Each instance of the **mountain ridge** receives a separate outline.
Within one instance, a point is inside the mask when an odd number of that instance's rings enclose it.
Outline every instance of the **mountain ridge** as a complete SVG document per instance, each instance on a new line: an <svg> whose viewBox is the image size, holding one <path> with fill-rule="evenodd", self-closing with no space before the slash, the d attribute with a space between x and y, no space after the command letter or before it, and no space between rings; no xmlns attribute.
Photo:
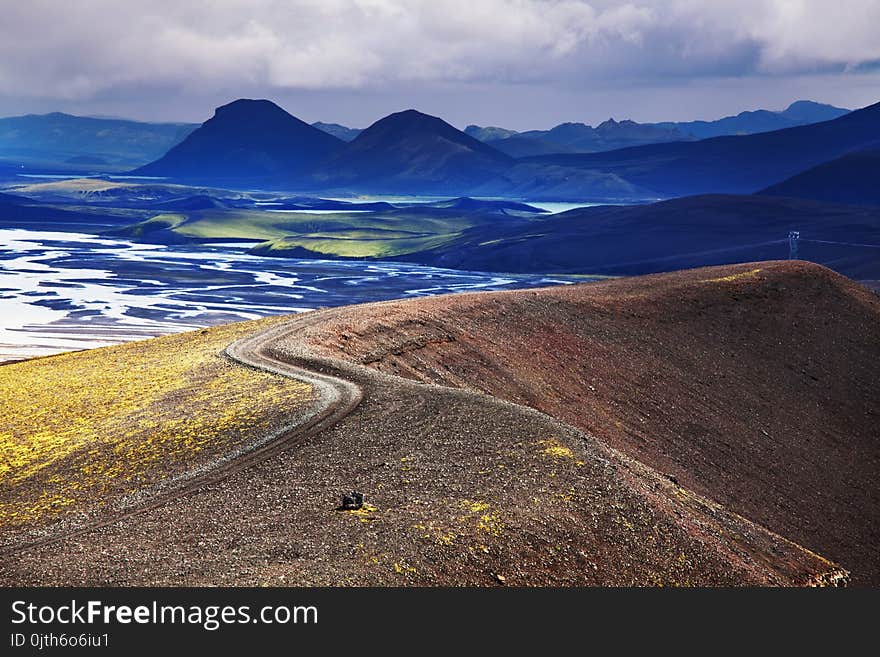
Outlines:
<svg viewBox="0 0 880 657"><path fill-rule="evenodd" d="M698 141L643 145L603 153L526 157L525 161L594 170L616 174L632 183L652 190L661 196L679 196L708 193L751 193L781 181L806 169L880 141L880 103L875 103L833 120L753 135L715 137Z"/></svg>

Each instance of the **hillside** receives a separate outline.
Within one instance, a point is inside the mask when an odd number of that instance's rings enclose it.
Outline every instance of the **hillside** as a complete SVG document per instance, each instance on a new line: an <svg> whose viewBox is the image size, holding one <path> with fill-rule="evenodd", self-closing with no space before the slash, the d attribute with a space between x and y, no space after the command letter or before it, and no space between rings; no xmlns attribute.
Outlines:
<svg viewBox="0 0 880 657"><path fill-rule="evenodd" d="M751 193L782 181L809 168L851 152L870 147L880 141L880 102L829 121L752 135L719 137L693 142L680 142L646 145L602 153L540 156L526 159L531 162L586 169L615 174L635 185L652 190L658 195L673 196L707 193Z"/></svg>
<svg viewBox="0 0 880 657"><path fill-rule="evenodd" d="M412 110L406 110L381 119L363 131L330 159L318 168L313 177L321 187L347 187L377 191L404 193L434 193L455 195L493 177L507 169L513 163L509 157L456 129L441 119Z"/></svg>
<svg viewBox="0 0 880 657"><path fill-rule="evenodd" d="M818 262L856 279L880 279L879 249L864 245L880 245L880 210L773 197L709 195L676 199L647 205L586 207L538 219L525 226L495 226L493 230L465 231L457 240L427 251L412 254L404 259L435 266L485 271L634 275L710 265L789 257L788 232L800 230L799 255L805 259Z"/></svg>
<svg viewBox="0 0 880 657"><path fill-rule="evenodd" d="M99 350L6 367L38 372L40 381L77 369L79 387L31 402L32 415L56 408L76 413L83 391L112 390L116 406L149 420L157 398L163 413L181 409L180 397L165 388L181 385L207 404L197 418L211 432L254 393L271 402L248 406L250 432L268 417L303 414L301 389L294 390L295 406L278 397L289 383L259 370L267 367L287 377L313 377L315 426L304 420L266 442L266 452L241 464L234 451L219 471L205 468L198 483L174 493L120 499L112 486L99 495L67 494L74 501L53 510L56 518L68 507L86 511L128 501L128 510L97 525L37 524L28 516L6 530L0 584L492 585L821 585L846 583L847 575L838 565L789 539L800 535L808 547L832 550L861 583L876 580L876 451L871 416L880 410L873 382L878 345L877 300L826 270L800 264L761 264L545 290L449 296L330 309L269 321L256 331L227 327L241 336L218 362L215 339L196 332L136 344L136 369L112 380L94 364L124 349ZM60 459L51 465L54 483L87 471L90 481L124 483L90 464L105 462L85 450L71 466ZM358 511L337 510L341 494L354 488L366 494L366 505ZM781 376L793 392L782 414L769 401ZM156 456L155 465L174 466L178 441L171 439ZM52 543L21 544L38 527ZM190 372L203 385L187 388L189 361L208 359ZM350 395L327 404L327 386ZM727 509L697 491L710 491L731 506ZM39 426L22 418L24 436ZM162 378L168 366L185 371ZM216 405L231 398L230 414Z"/></svg>
<svg viewBox="0 0 880 657"><path fill-rule="evenodd" d="M0 193L0 228L19 228L78 231L89 232L99 232L115 226L132 222L133 217L105 211L101 208L67 208L63 205L56 206L16 194Z"/></svg>
<svg viewBox="0 0 880 657"><path fill-rule="evenodd" d="M176 179L234 185L250 181L291 181L293 176L299 175L343 146L341 140L294 117L270 101L241 99L216 109L213 117L159 159L133 171L134 175L167 177Z"/></svg>
<svg viewBox="0 0 880 657"><path fill-rule="evenodd" d="M332 320L303 337L321 353L359 363L382 372L422 382L478 391L537 409L574 426L736 512L843 564L859 585L880 584L880 492L875 484L880 473L880 446L876 432L880 393L876 385L880 360L880 301L875 295L820 266L799 262L765 262L540 290L451 296L341 309Z"/></svg>
<svg viewBox="0 0 880 657"><path fill-rule="evenodd" d="M798 174L786 180L761 191L760 194L803 198L838 203L849 203L875 206L880 205L880 148L872 150L865 150L851 153Z"/></svg>
<svg viewBox="0 0 880 657"><path fill-rule="evenodd" d="M313 394L308 385L270 374L231 366L219 353L228 343L244 334L272 325L274 319L225 326L89 351L70 353L0 366L0 441L4 447L0 467L0 548L36 538L47 528L77 526L122 512L140 496L149 497L222 458L238 450L245 452L261 442L267 433L292 420L311 405Z"/></svg>

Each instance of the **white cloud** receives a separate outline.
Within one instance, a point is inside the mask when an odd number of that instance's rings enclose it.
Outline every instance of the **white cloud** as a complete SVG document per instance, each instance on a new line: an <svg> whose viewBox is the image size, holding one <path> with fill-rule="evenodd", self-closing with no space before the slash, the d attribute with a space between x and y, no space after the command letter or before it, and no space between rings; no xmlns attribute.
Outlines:
<svg viewBox="0 0 880 657"><path fill-rule="evenodd" d="M880 0L633 0L624 3L601 0L305 0L153 0L148 3L121 3L116 0L33 0L4 7L0 33L0 95L81 100L122 89L159 87L172 90L263 89L270 96L273 90L358 88L438 82L523 82L620 78L747 75L788 75L839 68L852 69L880 58L876 26L880 24Z"/></svg>

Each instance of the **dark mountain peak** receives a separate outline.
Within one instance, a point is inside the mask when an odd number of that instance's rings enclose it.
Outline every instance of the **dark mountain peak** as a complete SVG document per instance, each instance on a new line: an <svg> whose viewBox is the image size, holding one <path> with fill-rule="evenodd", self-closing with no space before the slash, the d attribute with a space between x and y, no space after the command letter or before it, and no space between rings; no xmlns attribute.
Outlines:
<svg viewBox="0 0 880 657"><path fill-rule="evenodd" d="M426 114L413 109L409 109L393 113L374 123L368 130L381 127L386 129L391 128L396 129L434 131L446 132L448 129L457 130L453 127L438 117Z"/></svg>
<svg viewBox="0 0 880 657"><path fill-rule="evenodd" d="M367 128L334 157L325 162L318 174L319 179L333 185L412 193L441 193L469 189L498 175L512 165L512 158L490 146L464 133L441 119L409 108L382 118Z"/></svg>
<svg viewBox="0 0 880 657"><path fill-rule="evenodd" d="M292 119L300 121L272 101L264 99L238 99L215 109L213 120L232 120L236 121L243 120L274 120L283 121Z"/></svg>
<svg viewBox="0 0 880 657"><path fill-rule="evenodd" d="M379 120L362 132L350 145L355 150L363 148L397 148L406 143L411 148L417 144L432 150L436 155L437 141L456 145L456 149L464 149L495 160L509 160L508 156L461 131L440 118L411 109L391 114Z"/></svg>
<svg viewBox="0 0 880 657"><path fill-rule="evenodd" d="M456 140L463 138L480 143L439 118L411 109L393 113L377 121L367 128L354 140L353 144L363 143L367 141L405 138L409 139L430 134L443 135Z"/></svg>
<svg viewBox="0 0 880 657"><path fill-rule="evenodd" d="M338 150L344 143L339 139L307 124L268 100L239 99L216 109L214 116L158 160L137 170L140 175L155 175L208 181L221 180L250 180L299 174Z"/></svg>

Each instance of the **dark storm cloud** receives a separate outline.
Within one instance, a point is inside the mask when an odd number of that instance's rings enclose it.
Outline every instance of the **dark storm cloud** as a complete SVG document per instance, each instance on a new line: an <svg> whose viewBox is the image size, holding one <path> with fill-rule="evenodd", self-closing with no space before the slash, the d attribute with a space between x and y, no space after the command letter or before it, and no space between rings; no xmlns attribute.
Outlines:
<svg viewBox="0 0 880 657"><path fill-rule="evenodd" d="M533 104L533 94L576 104L590 102L594 110L609 113L624 107L623 89L632 90L631 108L650 91L658 100L695 83L724 87L723 79L739 79L743 103L760 102L759 91L770 77L780 89L811 76L840 95L845 86L829 82L828 74L876 76L880 50L875 28L880 22L880 0L685 0L616 2L581 0L240 0L153 0L148 3L84 0L75 3L34 0L3 8L0 38L0 113L15 107L59 107L160 118L204 119L208 106L242 95L286 99L309 108L335 99L341 106L327 106L320 115L363 124L376 117L372 110L398 109L428 98L437 111L449 111L470 95L475 119L491 110L503 123L506 109L516 116L517 89L524 106ZM536 122L577 109L558 105L536 109Z"/></svg>

